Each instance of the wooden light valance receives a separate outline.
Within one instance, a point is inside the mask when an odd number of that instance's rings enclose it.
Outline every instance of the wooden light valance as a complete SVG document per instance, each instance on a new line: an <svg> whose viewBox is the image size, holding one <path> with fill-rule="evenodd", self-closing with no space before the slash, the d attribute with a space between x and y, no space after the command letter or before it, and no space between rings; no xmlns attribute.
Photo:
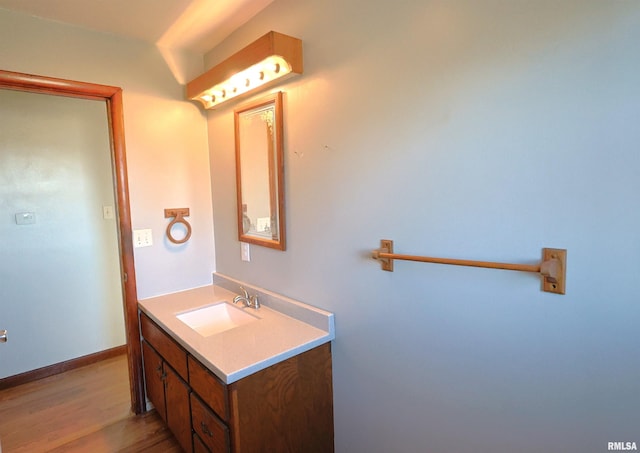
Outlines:
<svg viewBox="0 0 640 453"><path fill-rule="evenodd" d="M303 73L302 41L294 37L271 31L198 77L187 84L186 90L188 99L200 101L206 109L214 108L222 103L246 94L255 92L291 76Z"/></svg>

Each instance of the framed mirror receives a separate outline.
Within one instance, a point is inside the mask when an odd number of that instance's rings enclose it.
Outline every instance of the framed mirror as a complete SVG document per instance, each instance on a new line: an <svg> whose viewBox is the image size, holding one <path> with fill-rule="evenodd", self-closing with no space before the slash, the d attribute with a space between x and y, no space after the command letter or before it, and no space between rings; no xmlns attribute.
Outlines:
<svg viewBox="0 0 640 453"><path fill-rule="evenodd" d="M285 228L283 132L282 93L278 92L264 98L242 105L234 110L236 165L238 238L242 241L285 251Z"/></svg>

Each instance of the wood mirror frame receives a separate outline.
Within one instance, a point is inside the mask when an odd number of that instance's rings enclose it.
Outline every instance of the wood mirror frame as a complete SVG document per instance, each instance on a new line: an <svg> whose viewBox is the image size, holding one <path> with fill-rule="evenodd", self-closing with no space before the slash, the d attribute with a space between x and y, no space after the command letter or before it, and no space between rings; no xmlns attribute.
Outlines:
<svg viewBox="0 0 640 453"><path fill-rule="evenodd" d="M238 237L239 241L282 250L286 249L285 224L284 178L282 91L242 105L234 110L237 204Z"/></svg>
<svg viewBox="0 0 640 453"><path fill-rule="evenodd" d="M5 89L86 99L106 102L109 128L119 223L118 225L124 306L124 315L131 394L131 405L133 413L140 414L146 410L146 406L142 370L142 361L138 315L136 279L134 264L132 233L125 149L122 92L122 88L0 70L0 89Z"/></svg>

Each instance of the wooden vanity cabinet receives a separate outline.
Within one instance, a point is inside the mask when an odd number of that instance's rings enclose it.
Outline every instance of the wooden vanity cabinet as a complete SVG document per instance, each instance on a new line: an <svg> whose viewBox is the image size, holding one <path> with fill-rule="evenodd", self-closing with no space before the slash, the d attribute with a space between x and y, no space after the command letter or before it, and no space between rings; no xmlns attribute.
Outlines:
<svg viewBox="0 0 640 453"><path fill-rule="evenodd" d="M191 400L193 428L198 438L214 453L225 452L224 442L227 432L232 453L288 452L293 453L329 453L334 451L333 423L332 368L330 342L271 366L230 384L226 385L192 356L188 356L189 380L192 389Z"/></svg>
<svg viewBox="0 0 640 453"><path fill-rule="evenodd" d="M175 390L173 384L165 383L164 390L167 423L174 433L179 432L184 439L188 433L189 440L185 445L177 433L176 436L187 452L204 453L272 453L330 453L334 451L333 423L331 345L327 343L271 366L230 384L225 384L198 360L175 343L185 354L186 383L178 376L165 356L153 345L159 340L158 329L169 341L174 341L144 314L140 313L143 338L144 367L147 395L154 405L162 404L161 392L157 388L159 361L165 371L169 370L186 388L189 409L185 414L181 395L179 403L172 400L174 394L183 395L183 391ZM171 426L171 418L182 417L189 425L189 431L183 425L175 430ZM147 339L145 330L155 338ZM165 382L172 381L168 372Z"/></svg>
<svg viewBox="0 0 640 453"><path fill-rule="evenodd" d="M248 376L227 386L229 401L229 423L231 430L231 440L236 453L272 452L309 453L330 453L334 451L331 346L329 342Z"/></svg>

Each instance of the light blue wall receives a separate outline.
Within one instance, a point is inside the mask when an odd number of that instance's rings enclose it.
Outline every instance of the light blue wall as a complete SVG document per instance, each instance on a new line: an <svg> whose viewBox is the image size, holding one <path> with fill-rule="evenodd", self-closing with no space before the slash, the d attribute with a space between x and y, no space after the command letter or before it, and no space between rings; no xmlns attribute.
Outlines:
<svg viewBox="0 0 640 453"><path fill-rule="evenodd" d="M124 124L132 229L152 229L153 246L134 249L138 297L144 298L210 284L214 258L206 120L202 111L195 103L185 101L183 79L189 80L202 72L202 56L180 53L183 74L178 74L155 45L104 33L95 32L6 10L0 8L0 69L121 87L123 91ZM164 208L189 207L193 233L188 243L177 246L166 239L165 230L169 222L164 216Z"/></svg>
<svg viewBox="0 0 640 453"><path fill-rule="evenodd" d="M640 3L633 1L502 1L278 0L205 57L209 67L272 28L304 40L305 74L279 87L285 92L286 180L288 249L285 253L251 246L251 263L242 262L236 234L232 105L209 114L209 122L217 271L335 312L337 335L333 351L337 452L488 452L603 452L609 441L640 441L637 412L640 405L639 307L640 243L640 91L639 87ZM538 261L542 247L568 248L567 296L542 293L534 274L398 262L394 273L384 273L368 256L382 238L394 239L398 252L471 259L531 263Z"/></svg>

